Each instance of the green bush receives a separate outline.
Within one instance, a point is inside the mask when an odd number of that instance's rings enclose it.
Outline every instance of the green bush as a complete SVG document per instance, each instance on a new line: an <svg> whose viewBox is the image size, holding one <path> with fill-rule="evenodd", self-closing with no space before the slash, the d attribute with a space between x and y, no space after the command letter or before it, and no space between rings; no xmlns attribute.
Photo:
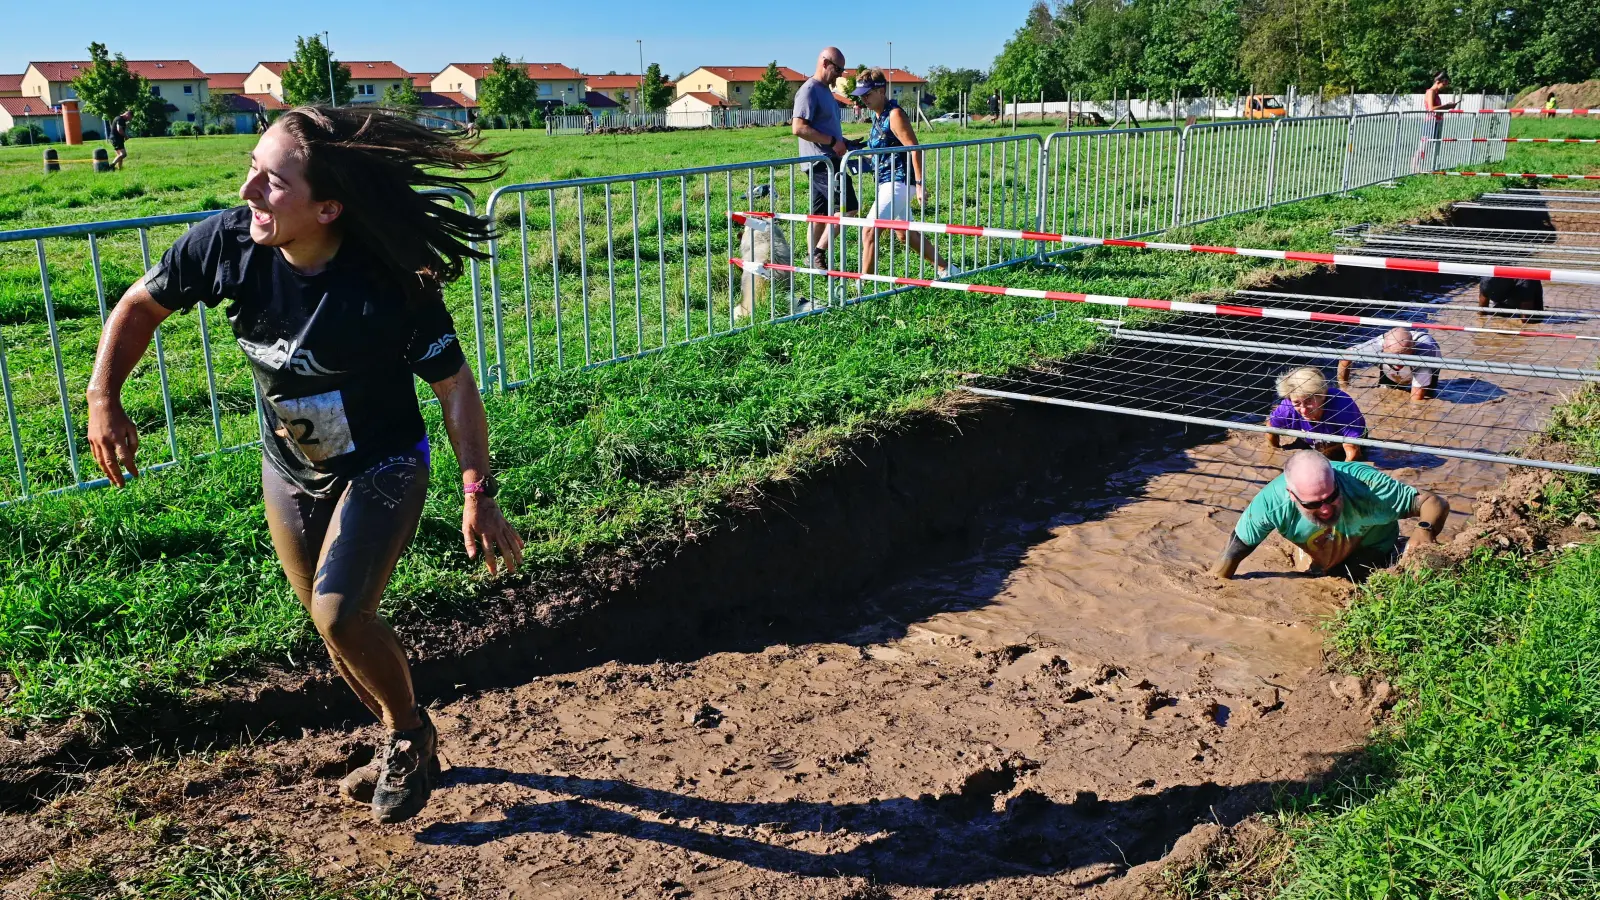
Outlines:
<svg viewBox="0 0 1600 900"><path fill-rule="evenodd" d="M15 126L6 133L8 143L13 146L51 143L40 125L28 124Z"/></svg>
<svg viewBox="0 0 1600 900"><path fill-rule="evenodd" d="M233 134L235 130L231 122L214 122L204 125L204 134L210 136Z"/></svg>
<svg viewBox="0 0 1600 900"><path fill-rule="evenodd" d="M175 137L194 137L200 132L195 123L184 121L171 123L168 130L169 135Z"/></svg>
<svg viewBox="0 0 1600 900"><path fill-rule="evenodd" d="M82 135L84 142L95 141L99 141L103 140L103 135L98 131L90 129L92 130L85 130Z"/></svg>

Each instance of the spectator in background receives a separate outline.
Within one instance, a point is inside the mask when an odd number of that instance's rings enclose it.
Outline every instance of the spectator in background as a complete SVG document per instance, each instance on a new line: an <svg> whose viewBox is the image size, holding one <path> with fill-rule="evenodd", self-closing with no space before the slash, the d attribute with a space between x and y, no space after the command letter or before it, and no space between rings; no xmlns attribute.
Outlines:
<svg viewBox="0 0 1600 900"><path fill-rule="evenodd" d="M853 94L874 116L867 145L869 149L891 151L870 156L870 164L877 181L875 201L869 218L905 221L911 219L911 201L914 196L919 206L925 199L923 154L915 148L917 141L908 115L888 94L888 81L881 69L871 68L861 75ZM931 238L916 232L906 232L906 243L936 269L938 279L944 280L958 273L941 259ZM884 233L884 229L874 229L863 235L862 272L875 272L877 244ZM895 148L908 148L894 153Z"/></svg>
<svg viewBox="0 0 1600 900"><path fill-rule="evenodd" d="M124 111L109 123L107 137L116 155L110 164L112 169L121 169L127 158L126 144L129 124L131 120L131 111Z"/></svg>
<svg viewBox="0 0 1600 900"><path fill-rule="evenodd" d="M1338 438L1365 438L1367 430L1365 420L1354 400L1343 391L1329 386L1323 373L1315 367L1302 367L1289 371L1277 380L1277 392L1282 399L1269 415L1267 425L1274 428L1325 435L1334 440L1291 438L1275 433L1266 434L1268 446L1277 449L1313 449L1332 459L1355 461L1363 457L1363 449L1360 445L1343 442Z"/></svg>
<svg viewBox="0 0 1600 900"><path fill-rule="evenodd" d="M1478 306L1482 309L1543 311L1542 283L1533 279L1515 279L1486 276L1479 280Z"/></svg>
<svg viewBox="0 0 1600 900"><path fill-rule="evenodd" d="M848 149L842 133L839 105L832 92L832 82L844 71L845 57L837 47L828 47L821 50L813 75L796 91L791 122L792 133L797 137L800 157L815 159L809 171L811 215L830 214L830 193L834 201L831 212L835 214L853 214L859 212L859 204L849 174L840 170L840 163ZM811 222L809 232L810 260L813 268L828 269L828 248L838 227Z"/></svg>
<svg viewBox="0 0 1600 900"><path fill-rule="evenodd" d="M1557 96L1551 93L1548 97L1544 107L1543 117L1548 118L1555 118L1558 105Z"/></svg>
<svg viewBox="0 0 1600 900"><path fill-rule="evenodd" d="M1357 353L1440 358L1442 354L1436 340L1425 332L1413 331L1404 327L1396 327L1382 335L1362 342L1350 348L1350 352ZM1422 401L1435 395L1439 371L1437 367L1418 367L1395 361L1384 361L1379 364L1379 384L1391 387L1410 388L1412 401ZM1340 387L1348 387L1352 359L1343 359L1338 362L1337 377Z"/></svg>
<svg viewBox="0 0 1600 900"><path fill-rule="evenodd" d="M1443 112L1457 108L1459 101L1444 101L1442 95L1449 89L1450 81L1447 73L1439 72L1435 77L1431 86L1423 94L1423 104L1425 112L1421 145L1418 150L1417 161L1420 165L1417 171L1430 171L1436 168L1435 163L1438 147L1438 139L1442 136Z"/></svg>

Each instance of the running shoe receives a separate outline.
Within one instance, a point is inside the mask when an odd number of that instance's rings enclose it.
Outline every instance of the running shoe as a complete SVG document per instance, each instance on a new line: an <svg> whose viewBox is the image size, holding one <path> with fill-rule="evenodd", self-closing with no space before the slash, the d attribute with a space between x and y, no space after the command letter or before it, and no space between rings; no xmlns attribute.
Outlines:
<svg viewBox="0 0 1600 900"><path fill-rule="evenodd" d="M339 783L339 792L342 797L354 803L365 806L370 806L382 768L381 761L375 760L348 773Z"/></svg>
<svg viewBox="0 0 1600 900"><path fill-rule="evenodd" d="M963 274L963 270L957 265L951 264L937 270L937 279L943 281L958 277Z"/></svg>
<svg viewBox="0 0 1600 900"><path fill-rule="evenodd" d="M424 808L430 798L439 770L437 755L437 733L425 710L418 708L423 724L415 729L390 733L373 791L371 806L374 817L380 823L398 823L412 818Z"/></svg>
<svg viewBox="0 0 1600 900"><path fill-rule="evenodd" d="M811 256L811 267L815 269L826 270L829 268L826 252L821 249L813 249Z"/></svg>

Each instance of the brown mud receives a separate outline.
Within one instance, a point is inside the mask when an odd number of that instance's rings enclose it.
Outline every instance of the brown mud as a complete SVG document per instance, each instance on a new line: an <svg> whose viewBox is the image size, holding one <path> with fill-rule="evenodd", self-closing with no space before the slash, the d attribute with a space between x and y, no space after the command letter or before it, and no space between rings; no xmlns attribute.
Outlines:
<svg viewBox="0 0 1600 900"><path fill-rule="evenodd" d="M305 730L237 746L224 728L192 731L236 749L106 763L101 761L52 798L24 798L19 787L60 783L60 759L37 762L35 781L16 779L13 810L0 815L0 887L26 897L53 866L85 858L133 866L148 850L128 821L167 821L166 838L222 835L266 842L324 872L397 868L440 895L473 897L1079 897L1086 892L1131 889L1180 841L1196 846L1196 827L1227 828L1354 763L1394 694L1386 685L1329 675L1320 627L1352 594L1348 582L1298 573L1289 546L1275 537L1222 583L1204 574L1246 502L1285 456L1266 448L1260 436L1196 430L1187 434L1136 420L1035 407L980 406L943 421L926 421L764 503L764 511L674 549L673 559L636 561L608 583L610 593L597 597L579 586L545 600L516 627L499 621L477 642L451 645L447 635L417 669L422 694L440 728L446 772L432 805L404 826L374 826L363 811L340 802L337 778L368 761L374 730L342 723L355 709L339 692L323 686L257 691L250 715L267 711ZM1480 539L1469 524L1476 497L1505 473L1485 463L1380 451L1376 463L1450 499L1462 545ZM1394 402L1357 382L1360 403ZM1329 285L1302 279L1292 289L1317 293Z"/></svg>

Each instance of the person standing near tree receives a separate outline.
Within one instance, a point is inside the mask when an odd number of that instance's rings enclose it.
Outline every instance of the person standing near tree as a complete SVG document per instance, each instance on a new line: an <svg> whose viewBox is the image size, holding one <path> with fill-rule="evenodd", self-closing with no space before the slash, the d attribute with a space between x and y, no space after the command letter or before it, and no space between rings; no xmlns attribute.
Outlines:
<svg viewBox="0 0 1600 900"><path fill-rule="evenodd" d="M1417 157L1420 172L1433 170L1436 157L1438 140L1442 137L1444 112L1458 108L1459 101L1444 101L1442 94L1450 88L1450 80L1446 72L1438 72L1431 85L1423 94L1423 105L1425 113L1422 140Z"/></svg>
<svg viewBox="0 0 1600 900"><path fill-rule="evenodd" d="M309 106L283 113L257 142L240 195L246 203L194 225L121 299L105 325L88 389L88 438L95 460L113 485L125 486L124 468L137 477L138 434L121 403L121 390L164 318L199 304L222 305L251 367L260 411L263 491L271 540L290 584L312 618L341 676L387 731L374 763L349 775L340 786L346 798L367 803L378 822L404 822L426 805L438 770L436 730L415 698L405 650L377 609L392 572L419 525L430 476L430 448L413 381L419 376L432 386L463 477L462 535L469 558L482 553L492 574L499 555L510 572L520 564L523 541L496 505L484 407L443 299L443 286L459 277L468 258L488 258L468 245L490 238L488 223L417 192L420 186L465 188L503 175L502 154L485 154L386 110Z"/></svg>
<svg viewBox="0 0 1600 900"><path fill-rule="evenodd" d="M115 155L109 166L114 170L121 169L127 158L126 144L128 133L128 126L131 119L131 111L125 111L112 119L107 128L107 137L113 148Z"/></svg>
<svg viewBox="0 0 1600 900"><path fill-rule="evenodd" d="M843 136L838 103L832 92L832 82L844 71L845 57L837 47L826 47L819 55L814 73L797 91L794 98L791 128L798 141L799 156L814 159L809 171L811 215L850 214L859 212L859 204L849 174L837 169L848 148ZM827 252L837 228L820 223L811 223L809 231L810 260L813 268L828 269Z"/></svg>

